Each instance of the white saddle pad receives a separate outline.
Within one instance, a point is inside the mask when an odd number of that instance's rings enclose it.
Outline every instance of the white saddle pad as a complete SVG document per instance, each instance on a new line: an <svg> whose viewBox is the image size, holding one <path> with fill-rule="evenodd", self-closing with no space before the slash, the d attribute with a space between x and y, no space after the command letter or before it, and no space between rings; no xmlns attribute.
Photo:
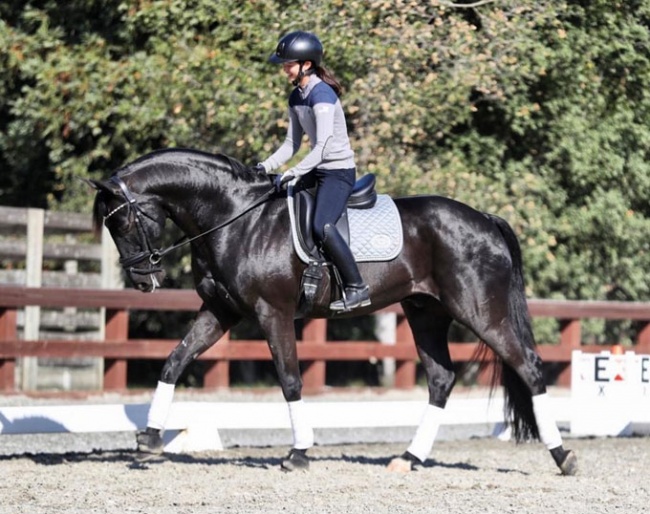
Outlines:
<svg viewBox="0 0 650 514"><path fill-rule="evenodd" d="M401 220L396 205L389 195L378 195L376 205L370 209L348 209L347 211L350 233L350 246L356 262L376 262L393 260L401 252L403 245L403 236ZM295 251L303 262L308 263L312 260L302 247L297 234L293 196L293 187L290 186L288 192L288 205L291 221L291 230Z"/></svg>

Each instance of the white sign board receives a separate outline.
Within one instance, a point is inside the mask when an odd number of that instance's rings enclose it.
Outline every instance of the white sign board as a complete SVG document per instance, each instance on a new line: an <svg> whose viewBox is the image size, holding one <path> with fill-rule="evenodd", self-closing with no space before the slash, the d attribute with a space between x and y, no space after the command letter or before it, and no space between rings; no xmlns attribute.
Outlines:
<svg viewBox="0 0 650 514"><path fill-rule="evenodd" d="M616 354L606 351L596 354L583 353L575 350L572 354L572 374L571 387L572 407L571 434L578 436L608 436L631 435L633 431L632 423L650 423L650 355L644 355L627 352L623 354Z"/></svg>

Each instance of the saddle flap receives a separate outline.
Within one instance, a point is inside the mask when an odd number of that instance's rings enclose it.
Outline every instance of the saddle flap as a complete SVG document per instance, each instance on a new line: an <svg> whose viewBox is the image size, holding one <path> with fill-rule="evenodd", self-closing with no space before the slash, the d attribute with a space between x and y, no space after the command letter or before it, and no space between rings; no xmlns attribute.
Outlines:
<svg viewBox="0 0 650 514"><path fill-rule="evenodd" d="M297 236L301 245L309 254L314 259L320 261L325 260L318 248L314 239L313 232L313 220L315 201L313 190L307 189L301 190L294 190L293 195L295 214L295 222L297 226ZM348 245L350 242L350 235L347 212L345 210L335 225Z"/></svg>

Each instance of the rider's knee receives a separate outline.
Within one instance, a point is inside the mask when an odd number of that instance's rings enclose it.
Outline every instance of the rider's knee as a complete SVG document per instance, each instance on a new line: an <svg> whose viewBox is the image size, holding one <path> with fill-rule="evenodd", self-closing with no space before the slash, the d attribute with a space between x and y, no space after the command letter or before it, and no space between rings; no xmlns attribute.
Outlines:
<svg viewBox="0 0 650 514"><path fill-rule="evenodd" d="M328 230L331 230L332 225L330 223L326 223L322 224L323 223L316 224L316 222L313 226L313 233L316 240L322 243L326 239Z"/></svg>

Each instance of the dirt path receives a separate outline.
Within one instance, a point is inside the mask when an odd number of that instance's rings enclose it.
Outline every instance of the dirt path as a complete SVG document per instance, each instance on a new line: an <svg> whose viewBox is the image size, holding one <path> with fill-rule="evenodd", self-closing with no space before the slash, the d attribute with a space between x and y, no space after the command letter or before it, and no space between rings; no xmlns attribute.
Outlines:
<svg viewBox="0 0 650 514"><path fill-rule="evenodd" d="M34 514L59 512L110 513L247 513L251 512L316 513L412 513L425 512L448 513L566 513L577 514L646 512L650 496L650 474L647 458L650 453L650 438L568 440L566 446L577 450L582 471L575 477L561 477L546 450L539 444L516 445L489 439L437 443L425 469L405 475L387 473L385 466L391 457L403 451L404 445L373 444L317 447L310 451L313 460L310 472L287 474L279 471L279 462L288 448L236 448L218 452L170 456L159 462L135 467L130 451L0 456L0 512Z"/></svg>

